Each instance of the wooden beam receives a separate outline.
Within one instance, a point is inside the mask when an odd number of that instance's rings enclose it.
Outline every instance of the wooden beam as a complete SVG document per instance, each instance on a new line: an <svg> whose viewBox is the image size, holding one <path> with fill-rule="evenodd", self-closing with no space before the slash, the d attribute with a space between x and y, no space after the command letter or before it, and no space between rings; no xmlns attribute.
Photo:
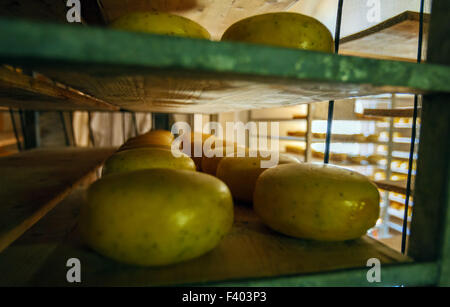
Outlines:
<svg viewBox="0 0 450 307"><path fill-rule="evenodd" d="M415 184L414 207L414 216L411 223L411 234L409 244L408 254L419 261L431 260L440 262L440 275L438 283L449 286L450 282L450 154L450 95L446 94L436 94L423 96L421 123L421 132L417 166L417 172ZM428 47L427 63L450 65L450 2L446 1L433 1Z"/></svg>

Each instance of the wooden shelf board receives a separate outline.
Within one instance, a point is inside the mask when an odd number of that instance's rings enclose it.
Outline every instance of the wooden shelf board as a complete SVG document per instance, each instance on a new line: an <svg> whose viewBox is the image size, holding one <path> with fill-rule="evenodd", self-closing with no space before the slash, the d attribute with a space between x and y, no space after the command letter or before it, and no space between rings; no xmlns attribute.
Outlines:
<svg viewBox="0 0 450 307"><path fill-rule="evenodd" d="M25 75L5 67L0 67L0 90L1 104L8 107L21 109L25 108L29 109L44 110L102 110L117 111L119 108L98 99L85 95L80 92L58 86L49 82Z"/></svg>
<svg viewBox="0 0 450 307"><path fill-rule="evenodd" d="M393 216L399 219L403 220L404 216L404 211L402 210L400 210L389 207L387 213L388 211L389 216ZM408 216L407 221L410 222L411 222L411 216Z"/></svg>
<svg viewBox="0 0 450 307"><path fill-rule="evenodd" d="M366 57L404 61L416 61L418 44L419 20L419 13L410 11L406 11L400 14L382 22L370 28L352 35L345 37L340 40L340 53L349 55ZM423 48L422 59L426 59L426 44L427 40L430 15L425 13L424 16L424 25Z"/></svg>
<svg viewBox="0 0 450 307"><path fill-rule="evenodd" d="M348 143L369 144L373 144L386 145L387 143L388 142L379 141L359 140L348 138L341 138L337 137L335 138L332 134L331 141L333 143ZM295 136L289 135L287 136L282 136L278 137L279 140L283 140L294 141L304 142L306 141L306 137L302 136ZM310 140L314 143L323 143L325 142L325 138L313 138ZM268 139L271 136L267 136ZM255 137L257 136L252 136Z"/></svg>
<svg viewBox="0 0 450 307"><path fill-rule="evenodd" d="M90 250L80 242L77 228L72 228L76 223L77 215L73 205L56 207L59 212L53 220L50 215L35 226L41 229L51 229L45 224L54 224L53 228L62 229L61 224L67 225L67 229L72 229L63 239L57 235L52 237L52 233L41 231L38 240L46 242L47 249L35 243L36 239L31 236L34 229L12 245L0 255L0 269L3 263L22 265L17 262L21 259L34 258L28 261L37 267L28 268L26 272L7 270L10 276L3 274L0 278L0 284L8 285L8 279L20 284L16 274L29 278L20 282L27 285L61 285L70 286L66 280L67 267L66 262L68 258L76 257L81 261L83 268L83 286L141 286L195 284L226 281L236 281L290 275L317 274L349 268L365 268L367 259L374 257L380 259L382 265L389 264L410 263L411 259L366 236L358 240L343 242L315 242L292 238L275 233L262 224L250 208L239 205L235 205L235 222L231 231L214 250L200 257L183 263L157 268L146 268L122 264L106 258ZM70 210L71 213L61 213L62 210ZM28 270L35 273L29 277ZM66 219L60 217L66 215Z"/></svg>
<svg viewBox="0 0 450 307"><path fill-rule="evenodd" d="M378 187L379 188L388 191L390 191L402 194L406 194L406 181L401 181L383 180L379 180L374 182ZM412 183L411 190L412 192L414 188L413 184Z"/></svg>
<svg viewBox="0 0 450 307"><path fill-rule="evenodd" d="M39 149L21 152L21 153L0 158L0 168L2 175L0 179L0 252L21 235L50 210L75 187L89 177L114 150L109 148L103 149L81 148L60 148L58 149Z"/></svg>
<svg viewBox="0 0 450 307"><path fill-rule="evenodd" d="M363 115L367 116L372 116L393 117L413 117L414 109L415 108L397 108L393 109L364 109ZM418 115L421 110L422 109L418 108Z"/></svg>
<svg viewBox="0 0 450 307"><path fill-rule="evenodd" d="M220 42L126 32L100 28L36 23L25 21L1 19L0 26L8 29L8 33L1 32L0 61L9 64L33 69L55 80L101 100L125 109L137 111L190 112L214 113L244 109L294 105L311 102L396 92L407 93L450 92L450 68L445 66L359 58L316 52L243 43Z"/></svg>
<svg viewBox="0 0 450 307"><path fill-rule="evenodd" d="M79 213L79 204L83 199L85 190L80 187L75 189L54 208L16 240L7 248L0 253L0 286L24 286L40 268L49 256L64 239L77 223L77 217Z"/></svg>
<svg viewBox="0 0 450 307"><path fill-rule="evenodd" d="M17 142L17 140L13 132L0 132L0 147L4 147L16 144ZM23 140L22 136L19 136L19 141L21 141Z"/></svg>

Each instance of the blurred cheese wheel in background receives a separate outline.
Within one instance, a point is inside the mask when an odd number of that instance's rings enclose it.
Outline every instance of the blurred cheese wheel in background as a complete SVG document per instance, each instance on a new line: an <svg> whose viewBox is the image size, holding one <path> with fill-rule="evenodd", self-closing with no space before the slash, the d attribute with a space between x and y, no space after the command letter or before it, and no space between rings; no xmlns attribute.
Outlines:
<svg viewBox="0 0 450 307"><path fill-rule="evenodd" d="M201 165L201 171L215 176L218 165L224 156L230 155L237 156L238 152L238 148L240 148L244 154L248 154L248 148L235 145L234 146L220 147L212 149L206 153L202 158Z"/></svg>
<svg viewBox="0 0 450 307"><path fill-rule="evenodd" d="M161 168L182 169L195 171L196 169L195 165L192 159L183 153L178 151L178 157L174 156L172 150L155 147L142 147L118 152L107 159L103 166L102 173L103 176L111 174L136 170L145 169Z"/></svg>
<svg viewBox="0 0 450 307"><path fill-rule="evenodd" d="M143 147L162 147L170 149L175 136L169 131L163 130L153 130L138 136L129 139L120 147L118 151L122 151L128 149Z"/></svg>
<svg viewBox="0 0 450 307"><path fill-rule="evenodd" d="M237 146L234 142L230 142L225 140L216 138L216 136L209 134L197 132L193 132L195 133L190 133L190 147L182 148L181 147L181 151L185 153L192 158L197 167L197 170L202 171L202 159L205 155L205 148L214 150L216 148L230 147Z"/></svg>
<svg viewBox="0 0 450 307"><path fill-rule="evenodd" d="M268 162L269 158L255 157L248 157L225 157L219 162L216 173L217 178L218 178L225 182L229 188L233 197L238 200L246 202L252 202L254 189L255 187L256 181L260 174L267 170L267 168L261 168L261 162L265 160ZM278 164L296 163L300 163L298 159L290 155L279 153Z"/></svg>

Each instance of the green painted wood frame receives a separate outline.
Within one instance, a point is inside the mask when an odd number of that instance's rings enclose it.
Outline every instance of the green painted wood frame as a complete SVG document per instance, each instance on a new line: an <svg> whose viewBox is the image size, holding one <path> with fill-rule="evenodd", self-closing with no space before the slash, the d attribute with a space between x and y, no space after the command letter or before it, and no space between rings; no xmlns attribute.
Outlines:
<svg viewBox="0 0 450 307"><path fill-rule="evenodd" d="M450 158L450 94L437 94L435 95L425 95L423 98L419 152L414 200L414 214L411 225L411 233L408 254L417 261L435 261L439 266L436 284L450 286ZM429 37L427 62L445 65L450 65L450 1L435 0L433 3Z"/></svg>

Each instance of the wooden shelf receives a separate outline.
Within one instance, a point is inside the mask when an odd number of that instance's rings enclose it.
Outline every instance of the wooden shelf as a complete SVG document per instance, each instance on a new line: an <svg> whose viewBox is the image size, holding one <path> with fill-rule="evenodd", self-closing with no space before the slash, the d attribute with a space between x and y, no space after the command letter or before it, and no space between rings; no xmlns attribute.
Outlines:
<svg viewBox="0 0 450 307"><path fill-rule="evenodd" d="M396 223L389 221L387 222L389 223L387 223L389 227L390 228L400 233L402 233L403 230L402 225L400 225ZM407 235L409 236L410 234L409 226L406 230Z"/></svg>
<svg viewBox="0 0 450 307"><path fill-rule="evenodd" d="M300 121L304 121L304 119L302 118L250 118L249 121L258 122L291 122Z"/></svg>
<svg viewBox="0 0 450 307"><path fill-rule="evenodd" d="M368 237L346 242L316 242L292 238L275 233L263 225L250 208L237 205L235 207L235 222L231 231L214 250L196 259L175 265L156 268L144 268L121 264L95 253L80 242L77 228L75 226L77 217L75 204L56 207L54 216L49 216L36 225L37 230L33 229L0 255L0 267L2 271L0 283L8 285L8 280L21 284L45 286L52 285L69 285L66 280L67 269L66 264L67 259L74 257L79 259L83 267L83 276L82 285L87 286L147 286L209 283L244 280L287 275L310 275L351 268L366 268L367 259L377 257L383 265L405 263L410 263L410 259L374 240ZM3 271L2 264L21 265L24 258L34 265L25 272L18 268L18 272L7 268ZM25 280L17 280L19 275L24 276L28 271L37 272ZM47 242L47 248L40 248L33 242L37 240ZM48 232L50 224L59 230L55 236ZM40 236L32 238L39 230ZM64 232L62 225L68 225ZM81 204L77 197L76 204Z"/></svg>
<svg viewBox="0 0 450 307"><path fill-rule="evenodd" d="M17 140L13 132L0 132L0 147L4 147L12 145L17 144ZM22 141L22 137L20 135L19 140L20 141Z"/></svg>
<svg viewBox="0 0 450 307"><path fill-rule="evenodd" d="M53 110L72 110L76 109L89 110L103 110L116 111L120 108L84 94L78 91L61 87L51 83L19 73L6 67L0 67L0 96L2 97L1 104L8 107L22 109L26 108L30 109Z"/></svg>
<svg viewBox="0 0 450 307"><path fill-rule="evenodd" d="M388 191L390 191L402 194L406 194L406 181L401 181L383 180L379 180L374 182L378 187L379 188ZM411 190L412 192L414 188L412 183Z"/></svg>
<svg viewBox="0 0 450 307"><path fill-rule="evenodd" d="M8 32L1 32L0 61L12 65L21 66L35 70L59 82L105 102L133 111L192 112L213 113L244 109L294 105L303 103L395 92L408 93L450 92L450 68L446 66L368 59L285 48L230 42L219 42L109 30L100 28L38 23L7 19L0 19L1 28L8 28ZM32 104L35 109L39 104Z"/></svg>
<svg viewBox="0 0 450 307"><path fill-rule="evenodd" d="M352 35L345 37L340 40L340 54L382 59L416 62L417 55L419 26L419 13L410 11L406 11L400 14L382 22L370 28ZM424 16L424 25L423 48L422 59L425 59L430 15L425 13Z"/></svg>
<svg viewBox="0 0 450 307"><path fill-rule="evenodd" d="M334 139L332 134L331 142L334 143L348 143L369 144L378 144L383 145L387 144L387 142L379 141L372 141L364 140L357 141L359 140L353 140L349 138L339 138ZM285 140L294 141L305 142L306 138L305 137L295 136L281 136L277 138L280 140ZM315 143L323 143L325 142L325 138L312 138L312 142ZM269 136L266 138L270 138Z"/></svg>
<svg viewBox="0 0 450 307"><path fill-rule="evenodd" d="M394 195L390 194L389 196L389 200L400 204L403 205L405 204L405 198L402 198L396 195ZM411 197L409 202L409 206L412 207L414 204L413 200L412 202L412 197Z"/></svg>
<svg viewBox="0 0 450 307"><path fill-rule="evenodd" d="M403 220L404 216L404 212L401 210L396 209L389 207L387 213L388 211L389 216L393 216L401 220ZM406 221L411 222L411 218L409 215Z"/></svg>
<svg viewBox="0 0 450 307"><path fill-rule="evenodd" d="M0 167L2 174L0 178L0 252L10 244L41 218L69 193L75 187L92 174L108 156L112 154L115 149L69 148L62 148L58 149L41 149L26 151L13 155L0 158Z"/></svg>
<svg viewBox="0 0 450 307"><path fill-rule="evenodd" d="M362 113L366 116L372 116L393 117L413 117L414 108L397 108L395 109L364 109L364 113ZM422 109L418 108L418 115L421 110Z"/></svg>

